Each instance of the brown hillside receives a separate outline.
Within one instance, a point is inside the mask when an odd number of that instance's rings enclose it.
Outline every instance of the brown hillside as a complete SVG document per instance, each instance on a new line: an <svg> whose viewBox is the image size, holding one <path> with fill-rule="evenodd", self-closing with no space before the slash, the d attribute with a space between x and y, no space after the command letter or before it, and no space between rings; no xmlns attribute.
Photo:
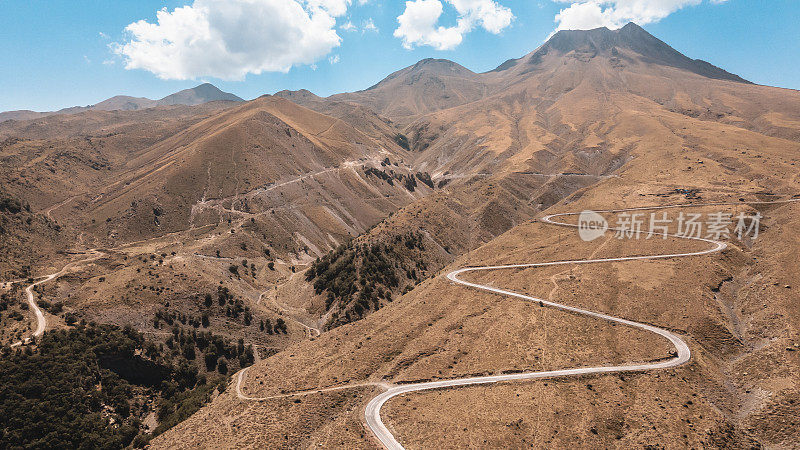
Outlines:
<svg viewBox="0 0 800 450"><path fill-rule="evenodd" d="M440 59L425 59L411 66L393 73L377 84L365 90L356 92L331 96L330 100L351 102L363 105L402 124L408 123L413 117L462 104L484 97L487 91L486 84L479 75L451 61Z"/></svg>
<svg viewBox="0 0 800 450"><path fill-rule="evenodd" d="M668 359L673 347L653 334L455 285L444 276L461 267L696 251L704 245L679 239L618 240L612 234L584 243L575 231L534 220L549 213L653 205L685 204L676 212L760 212L764 217L758 240L730 238L724 252L685 258L486 271L465 276L472 281L658 326L684 337L693 352L689 364L666 370L438 390L392 398L382 409L383 421L407 448L630 447L722 448L793 447L799 441L800 379L797 278L797 203L773 205L751 203L800 196L800 92L756 85L711 64L684 56L633 23L619 30L561 31L533 52L481 75L447 60L425 60L392 74L367 90L321 98L308 91L283 91L247 102L220 101L134 110L125 97L110 100L124 111L83 111L0 123L0 243L5 251L0 266L7 278L54 274L71 261L58 277L34 289L51 331L93 322L132 326L205 375L218 373L218 353L193 343L208 332L227 349L231 372L254 362L239 386L234 372L229 387L198 412L151 442L153 448L242 447L296 448L300 447L375 448L363 421L365 404L380 390L364 386L261 401L242 400L236 393L257 397L365 383L404 383ZM0 344L14 343L33 331L22 282L3 286ZM167 103L197 103L225 93L203 86L176 95ZM703 208L705 202L725 202L733 205ZM255 346L248 360L244 344Z"/></svg>
<svg viewBox="0 0 800 450"><path fill-rule="evenodd" d="M729 250L713 255L681 259L488 272L470 279L664 327L686 336L694 354L691 364L668 371L496 385L407 395L387 402L382 416L399 441L410 448L572 446L577 441L593 447L638 447L670 443L679 447L738 448L757 446L792 446L797 440L798 377L796 268L797 239L792 236L796 205L758 207L765 217L763 232L756 241L732 239ZM486 98L419 117L405 132L417 144L425 136L431 144L416 153L415 167L431 172L435 180L450 179L451 189L475 189L469 178L484 172L497 179L563 174L612 175L555 202L546 212L712 201L743 202L794 196L800 189L796 166L800 158L800 143L797 138L800 95L792 91L747 84L700 64L687 66L667 54L660 59L631 47L615 46L617 55L559 46L525 68L534 54L505 70L485 75L506 86ZM246 395L259 396L367 381L410 382L512 372L655 360L667 357L671 347L651 335L452 285L442 275L464 266L672 252L694 248L681 240L619 241L610 235L591 243L582 242L574 231L526 221L471 251L463 233L458 240L468 253L408 293L362 319L326 332L314 340L296 344L249 369L243 388ZM184 423L154 441L156 448L212 445L328 446L373 447L362 422L364 404L378 391L366 388L257 402L238 400L233 387ZM426 207L419 215L440 218L443 211L432 205L433 195L400 212L412 216L415 206ZM753 206L733 206L726 210L754 212Z"/></svg>

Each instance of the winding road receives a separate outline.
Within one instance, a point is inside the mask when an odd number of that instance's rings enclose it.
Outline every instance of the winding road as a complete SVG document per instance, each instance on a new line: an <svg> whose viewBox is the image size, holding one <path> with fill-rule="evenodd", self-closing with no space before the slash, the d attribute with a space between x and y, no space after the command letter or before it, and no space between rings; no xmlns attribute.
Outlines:
<svg viewBox="0 0 800 450"><path fill-rule="evenodd" d="M602 313L574 307L506 290L461 280L458 276L470 272L539 267L574 264L588 264L640 260L662 259L704 255L721 251L728 247L726 243L717 240L664 233L652 233L661 236L695 240L710 244L710 248L704 250L693 252L624 257L561 261L462 268L449 273L447 278L457 284L493 293L535 302L542 305L651 332L663 337L671 342L676 351L673 358L657 362L607 366L587 367L568 369L454 379L404 385L392 387L372 399L366 406L364 416L367 426L384 447L391 450L398 450L403 448L382 421L380 415L381 407L391 398L412 392L472 385L481 385L502 382L606 373L650 371L677 367L689 361L692 353L685 341L679 336L665 329ZM614 213L632 211L687 207L738 205L743 203L706 203L594 211L601 213ZM556 217L574 216L581 213L562 213L547 216L541 219L542 222L558 226L578 228L578 224L571 224L554 221ZM747 202L763 204L796 202L800 199L790 199L770 202ZM609 227L610 232L621 230Z"/></svg>
<svg viewBox="0 0 800 450"><path fill-rule="evenodd" d="M576 264L588 264L644 260L653 260L705 255L722 251L727 248L727 244L719 240L655 232L652 235L692 240L710 244L708 249L690 252L607 258L601 258L460 268L447 274L447 278L457 284L471 288L539 303L541 305L639 329L656 334L668 340L675 349L671 358L648 363L634 363L621 365L586 367L556 370L462 378L398 385L383 381L359 383L286 393L263 397L251 397L243 393L242 386L247 369L240 371L237 377L236 393L240 400L260 401L370 386L377 387L385 391L368 401L364 413L365 424L384 448L392 450L402 450L403 446L399 443L381 419L380 410L387 401L397 396L420 391L505 382L597 374L647 371L673 368L687 363L691 357L691 350L681 337L663 328L618 317L554 302L503 289L462 280L459 276L468 272L516 269ZM676 208L765 204L782 204L798 202L799 198L771 201L694 203L592 211L598 213L616 213L634 211L672 209ZM576 212L547 215L540 222L563 227L578 228L577 224L558 222L554 218L580 215ZM609 227L606 231L625 231Z"/></svg>
<svg viewBox="0 0 800 450"><path fill-rule="evenodd" d="M561 265L605 263L626 261L663 259L705 255L722 251L727 247L726 243L718 240L665 233L653 233L654 235L698 241L709 245L707 249L691 252L605 258L570 260L461 268L448 273L447 278L454 283L470 288L539 303L540 305L554 308L651 332L668 340L676 350L671 358L654 362L577 368L452 379L429 382L395 385L382 381L343 385L281 394L265 397L250 397L243 392L242 385L247 369L241 370L237 377L236 393L240 400L259 401L369 386L381 388L385 391L371 399L365 408L364 417L367 427L385 448L393 450L404 449L381 419L380 412L383 405L394 397L414 392L463 386L482 385L503 382L607 373L637 372L673 368L684 364L692 358L690 348L681 337L665 329L603 313L570 306L508 290L466 281L459 277L465 273L482 271L518 269ZM35 315L37 324L31 337L38 338L43 334L47 325L46 318L37 304L33 290L37 285L59 278L71 265L99 258L103 253L92 249L95 256L68 264L58 272L46 276L28 286L26 290L28 305ZM753 204L774 204L799 202L800 197L786 200L736 203L726 202L670 205L593 211L599 213L609 213L689 207L723 206ZM572 212L549 215L540 219L543 223L564 227L578 228L578 225L553 220L559 217L575 216L581 213ZM320 331L309 327L308 331L313 336L313 331ZM616 228L608 228L608 231L623 231ZM23 345L22 341L11 346ZM30 342L30 337L23 341Z"/></svg>
<svg viewBox="0 0 800 450"><path fill-rule="evenodd" d="M73 265L90 261L100 258L103 254L102 252L95 250L86 251L94 256L77 261L71 262L65 265L60 271L47 275L27 286L25 290L28 307L34 314L36 322L36 327L33 333L29 336L20 341L11 344L12 348L18 347L24 344L30 343L33 339L37 339L42 336L46 329L47 325L47 320L37 303L34 292L34 288L38 285L51 281L61 276Z"/></svg>

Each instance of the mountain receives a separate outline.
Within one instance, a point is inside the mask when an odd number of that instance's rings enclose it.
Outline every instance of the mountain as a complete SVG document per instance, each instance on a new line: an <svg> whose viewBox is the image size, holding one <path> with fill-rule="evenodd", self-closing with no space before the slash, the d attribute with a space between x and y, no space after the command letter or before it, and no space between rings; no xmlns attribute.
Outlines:
<svg viewBox="0 0 800 450"><path fill-rule="evenodd" d="M299 187L307 183L336 191L336 197L314 205L326 205L327 210L294 225L282 224L284 230L300 225L303 239L324 251L353 232L365 229L428 189L421 187L413 193L405 191L400 182L387 185L384 181L372 179L361 181L359 172L386 160L394 162L392 169L399 177L408 171L395 164L406 158L405 152L393 139L397 131L373 114L349 105L332 106L349 122L307 109L281 98L267 96L231 107L209 103L195 111L185 106L165 111L159 108L136 111L89 111L77 114L51 116L31 122L10 122L0 126L0 139L6 139L6 157L29 160L28 175L2 170L0 176L11 193L25 193L26 199L37 207L53 199L49 191L58 191L61 198L81 197L54 214L82 229L95 229L94 235L102 239L139 239L217 222L223 218L263 215L263 209L272 210L288 203L292 182L285 187L273 186L295 178ZM345 215L344 226L329 216L339 209ZM68 187L63 184L68 180L82 179L80 186ZM301 214L301 199L295 199L293 214ZM150 138L137 143L142 133ZM360 201L377 196L367 204ZM96 201L86 204L86 199L94 197ZM316 222L321 228L310 228Z"/></svg>
<svg viewBox="0 0 800 450"><path fill-rule="evenodd" d="M6 277L55 274L70 260L69 270L36 288L51 329L92 323L128 326L159 343L141 354L142 363L159 359L161 345L192 383L230 375L229 387L197 394L175 389L169 377L156 384L171 400L144 407L113 400L109 415L128 410L130 422L158 420L158 436L135 441L156 448L241 447L374 448L362 422L365 406L380 390L373 383L403 384L500 374L667 361L675 349L657 335L505 296L485 293L454 284L445 275L460 268L701 251L706 243L667 239L617 239L613 234L585 243L573 229L554 227L539 219L553 213L682 204L682 208L664 209L677 224L677 212L763 215L759 239L731 237L724 251L678 259L508 268L467 273L463 279L646 323L680 335L692 349L692 361L678 368L436 390L393 398L382 409L383 420L398 440L409 448L462 448L585 447L785 448L800 442L800 374L796 256L800 245L793 232L800 224L794 204L756 203L800 193L800 92L758 85L679 53L633 24L621 29L559 32L533 52L481 74L446 60L429 59L400 70L366 90L323 98L308 91L283 91L245 102L224 101L133 109L142 99L118 98L111 103L131 110L86 110L0 124L0 174L3 241L11 250L0 262ZM23 286L4 292L0 342L9 343L29 332ZM220 94L209 88L177 96L187 102ZM207 401L211 402L183 422L174 424ZM297 390L309 395L273 398ZM131 373L110 361L123 378Z"/></svg>
<svg viewBox="0 0 800 450"><path fill-rule="evenodd" d="M11 120L30 120L56 114L72 114L87 111L127 111L151 108L161 106L184 105L192 106L215 101L243 102L244 100L237 96L220 90L212 84L206 83L171 94L159 100L153 100L143 97L115 96L93 105L72 107L50 112L14 111L0 112L0 122Z"/></svg>
<svg viewBox="0 0 800 450"><path fill-rule="evenodd" d="M119 96L115 96L86 108L69 108L59 111L63 113L76 112L87 110L113 111L118 110L126 111L150 108L157 106L157 102L156 101L141 97Z"/></svg>
<svg viewBox="0 0 800 450"><path fill-rule="evenodd" d="M96 229L95 235L105 236L112 232L115 240L140 239L191 228L217 224L221 221L251 219L268 220L262 227L281 226L280 235L291 241L303 236L301 240L321 254L357 230L364 230L396 209L396 205L411 201L423 191L401 198L407 192L399 185L385 185L377 180L360 181L361 171L380 163L385 158L395 161L404 160L404 151L392 141L391 134L370 136L341 120L321 114L276 97L263 97L226 110L194 125L178 135L160 141L127 165L133 169L103 190L102 198L86 211L82 229ZM298 223L270 223L285 209L290 212ZM112 219L93 225L87 222L98 215ZM330 199L328 191L337 193ZM297 254L295 258L311 257Z"/></svg>
<svg viewBox="0 0 800 450"><path fill-rule="evenodd" d="M250 445L256 439L274 446L370 448L375 445L362 425L365 405L381 391L365 383L413 383L489 375L663 361L675 350L660 337L523 301L456 286L444 275L463 267L696 251L701 248L670 239L619 240L611 234L592 243L583 242L573 230L555 227L534 219L559 212L680 204L689 212L714 213L718 207L701 207L704 202L734 203L724 212L764 215L764 231L757 240L731 238L724 252L680 259L519 268L471 273L467 280L671 329L688 342L693 354L690 364L669 370L521 382L414 393L391 399L382 408L382 419L406 448L491 448L558 447L627 448L661 446L705 448L792 447L800 438L795 418L800 413L797 348L796 254L800 247L792 232L798 224L795 206L751 203L800 193L800 92L753 84L710 64L686 57L633 24L621 29L560 32L532 53L480 75L445 61L424 61L395 73L368 90L327 98L373 110L397 124L412 150L404 157L442 188L406 205L352 242L268 294L290 310L329 326L321 335L294 344L251 367L242 378L195 415L150 443L156 448ZM267 397L307 390L309 395L249 402L241 396ZM343 386L353 388L318 392L314 389Z"/></svg>
<svg viewBox="0 0 800 450"><path fill-rule="evenodd" d="M293 102L297 104L305 106L305 104L312 102L317 102L323 100L323 98L316 95L309 91L305 89L302 89L293 91L289 90L283 90L275 93L274 96L284 98Z"/></svg>
<svg viewBox="0 0 800 450"><path fill-rule="evenodd" d="M669 67L692 73L708 78L750 83L738 76L698 59L692 59L675 50L634 23L630 23L616 31L604 27L586 31L563 30L556 33L544 44L529 54L517 59L508 60L490 72L478 74L454 62L443 59L426 59L393 73L366 90L334 95L330 99L363 105L403 125L408 125L416 117L490 97L494 93L502 92L511 85L546 67L544 59L559 60L565 56L587 64L593 60L602 61L613 70L619 71L639 65L654 67Z"/></svg>
<svg viewBox="0 0 800 450"><path fill-rule="evenodd" d="M544 172L553 171L602 174L617 167L626 157L624 153L600 152L591 160L582 156L587 151L609 143L602 137L610 130L599 129L590 133L602 123L618 123L621 114L632 109L655 108L761 131L776 136L796 138L798 132L777 116L793 117L793 91L757 86L714 66L684 56L634 24L613 31L603 28L586 31L563 31L556 34L538 49L519 59L478 76L486 88L484 96L452 107L431 111L409 119L404 131L415 150L422 153L416 161L432 173L496 172L511 162L521 170ZM590 114L595 123L586 123L586 114Z"/></svg>
<svg viewBox="0 0 800 450"><path fill-rule="evenodd" d="M47 114L30 110L17 110L15 111L9 111L0 113L0 122L11 120L21 121L34 119L37 118L42 117Z"/></svg>
<svg viewBox="0 0 800 450"><path fill-rule="evenodd" d="M224 101L241 102L245 100L233 94L227 93L220 90L215 86L209 83L205 83L190 89L186 89L170 95L156 101L156 105L195 105L215 101Z"/></svg>
<svg viewBox="0 0 800 450"><path fill-rule="evenodd" d="M312 324L320 318L296 312L290 317L259 294L281 282L300 279L294 276L312 261L367 230L396 211L435 190L426 182L428 175L411 170L409 153L395 142L396 128L361 106L335 103L329 108L343 118L317 112L278 97L264 96L249 102L211 102L193 106L178 105L127 111L91 111L53 115L29 121L8 121L0 124L0 203L15 210L1 215L3 253L0 270L8 280L32 272L36 275L56 270L73 260L69 275L58 279L58 292L46 292L54 303L65 304L70 292L80 292L58 316L47 317L51 325L64 323L64 313L103 323L125 324L159 337L173 313L196 324L205 315L204 332L211 332L228 342L246 338L263 351L277 351L308 335L300 319ZM24 332L29 322L5 313L0 316L0 343L8 343ZM90 264L78 263L82 250L103 247L102 259ZM197 294L224 299L198 311ZM264 323L275 324L278 333L264 333ZM14 301L12 308L21 315L26 313ZM159 264L149 268L146 262L151 257ZM17 205L31 204L30 209L18 211ZM92 269L104 273L99 278L91 275ZM25 295L19 288L10 294Z"/></svg>
<svg viewBox="0 0 800 450"><path fill-rule="evenodd" d="M332 95L330 100L356 103L367 107L400 123L406 123L416 116L458 105L484 97L487 92L487 87L481 76L454 62L442 59L425 59L413 65L395 72L373 86L365 90L352 93Z"/></svg>
<svg viewBox="0 0 800 450"><path fill-rule="evenodd" d="M561 30L556 33L543 45L533 52L523 58L506 61L491 72L502 72L517 66L522 63L532 66L540 64L544 56L552 52L559 56L570 55L575 58L587 60L598 57L603 57L622 65L635 59L641 62L679 68L709 78L734 81L746 83L750 82L702 60L689 58L655 37L633 22L617 30L613 30L603 27L586 31L568 30Z"/></svg>

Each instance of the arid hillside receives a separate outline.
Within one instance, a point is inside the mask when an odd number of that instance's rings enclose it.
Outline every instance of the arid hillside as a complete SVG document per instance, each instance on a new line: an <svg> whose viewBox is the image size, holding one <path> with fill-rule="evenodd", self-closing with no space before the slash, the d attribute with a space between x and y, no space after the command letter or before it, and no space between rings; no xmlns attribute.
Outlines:
<svg viewBox="0 0 800 450"><path fill-rule="evenodd" d="M167 383L148 404L135 405L137 432L155 448L240 447L376 447L364 421L365 405L386 386L490 375L669 360L677 350L655 334L557 310L542 303L481 292L449 281L446 274L463 267L700 251L709 243L676 239L617 239L613 232L587 243L575 231L540 221L546 214L683 204L657 212L763 216L758 238L729 235L723 252L683 258L500 269L464 275L468 281L613 315L672 331L688 343L693 357L687 365L660 371L598 375L434 390L391 398L380 412L391 433L407 448L500 448L585 446L608 448L661 446L718 448L791 447L798 442L800 342L795 230L800 203L758 204L800 196L800 92L756 85L703 61L686 57L632 23L618 30L560 31L536 50L486 73L476 73L451 61L428 59L396 72L366 90L321 98L306 90L284 91L243 102L203 85L158 101L115 97L105 107L44 116L21 113L0 124L0 270L4 275L0 313L0 350L5 354L37 347L33 334L40 319L30 299L39 303L46 329L95 334L95 325L118 325L136 345L135 356L200 377L176 395Z"/></svg>
<svg viewBox="0 0 800 450"><path fill-rule="evenodd" d="M416 116L459 105L482 98L486 95L488 87L481 76L452 61L441 59L425 59L411 66L393 73L377 84L365 90L356 92L331 96L330 100L342 101L360 104L368 107L382 115L404 124Z"/></svg>
<svg viewBox="0 0 800 450"><path fill-rule="evenodd" d="M262 220L284 212L290 203L295 225L282 233L304 232L306 225L313 226L313 244L325 250L345 236L354 236L417 196L398 184L373 186L364 179L363 168L391 164L398 178L409 174L404 150L394 142L392 128L373 114L351 108L340 113L353 124L302 108L288 101L266 97L232 109L224 109L231 104L208 103L197 107L166 107L133 112L99 112L54 116L27 122L5 122L2 129L7 189L53 217L87 233L87 237L112 245L236 219L241 220L262 212ZM316 185L325 198L322 203L309 197L308 186ZM297 201L298 194L310 202L306 213Z"/></svg>
<svg viewBox="0 0 800 450"><path fill-rule="evenodd" d="M358 241L392 247L407 235L419 234L427 251L405 252L403 269L394 270L399 279L398 286L380 286L397 294L419 281L416 273L432 274L466 251L488 241L581 188L618 174L618 169L633 158L637 150L646 153L652 144L649 135L656 133L664 119L676 114L708 122L729 124L771 136L793 139L797 114L790 105L796 102L796 92L754 85L711 65L685 57L632 23L617 31L600 29L583 32L561 32L531 54L503 65L493 72L473 76L492 86L493 94L454 107L419 115L404 131L418 170L430 173L433 184L444 187L444 191L409 205ZM334 308L329 314L345 314L355 305L357 318L385 302L359 290L360 307L329 293L339 290L332 286L321 293ZM316 109L331 104L307 92L281 93ZM401 76L443 61L427 61L394 74L377 86L395 82ZM688 134L684 146L695 146L695 139ZM330 283L316 277L312 281L319 286ZM318 298L311 302L318 308L324 302ZM404 89L425 89L412 83ZM310 302L308 296L302 296L303 305ZM360 266L361 258L355 257L355 266Z"/></svg>
<svg viewBox="0 0 800 450"><path fill-rule="evenodd" d="M669 359L672 346L655 335L452 284L443 275L460 267L697 251L707 244L672 239L617 240L612 232L588 244L576 232L520 217L567 211L684 204L671 212L763 215L758 239L731 237L722 253L674 259L487 271L469 280L667 328L685 338L693 352L692 361L681 368L635 374L599 375L433 391L394 398L385 405L381 416L396 438L407 448L518 447L565 447L579 441L595 447L636 447L672 443L677 447L746 448L761 446L790 447L797 442L798 387L796 264L790 261L800 244L793 235L797 204L767 205L753 202L795 198L800 189L796 166L800 160L800 95L795 91L752 85L728 73L666 50L666 45L631 24L621 30L558 34L540 50L482 76L498 87L483 99L419 115L406 129L416 168L430 173L434 184L444 180L448 195L434 193L398 212L356 242L368 245L395 235L420 235L420 222L432 238L422 237L433 270L411 290L361 318L291 346L250 368L241 381L185 422L153 441L155 447L237 446L374 448L375 444L364 424L364 407L381 389L364 383L407 383L485 375ZM526 213L469 246L471 227L463 225L487 204L482 189L499 191L497 203L516 198L502 191L524 176L564 183L570 177L592 178L519 205ZM263 398L286 393L352 385L352 388L255 401L236 396ZM413 242L399 257L405 263L419 247ZM529 181L529 193L542 188ZM488 184L474 184L484 173ZM701 206L715 201L732 205Z"/></svg>
<svg viewBox="0 0 800 450"><path fill-rule="evenodd" d="M30 205L7 193L0 191L0 246L3 250L0 260L0 274L3 280L24 279L28 277L40 261L44 259L60 259L54 255L64 251L74 237L44 215L32 212Z"/></svg>
<svg viewBox="0 0 800 450"><path fill-rule="evenodd" d="M613 171L626 161L635 142L609 139L617 128L626 127L633 114L676 113L706 121L728 124L773 136L797 140L796 92L753 85L710 65L687 58L635 25L631 24L617 31L601 29L584 32L559 32L539 49L518 60L503 64L495 71L483 75L493 87L492 94L480 100L421 116L405 129L413 150L422 154L417 157L418 166L427 170L436 178L458 173L480 171L493 173L510 168L546 173L563 172L601 175Z"/></svg>
<svg viewBox="0 0 800 450"><path fill-rule="evenodd" d="M141 111L94 111L77 114L56 115L28 121L7 121L0 124L0 146L3 164L0 168L3 186L8 191L30 203L35 210L44 210L74 196L87 195L109 183L125 170L129 162L145 152L151 146L232 105L227 102L213 102L194 107L178 106L154 108Z"/></svg>
<svg viewBox="0 0 800 450"><path fill-rule="evenodd" d="M286 305L274 288L302 278L301 272L311 261L365 231L396 210L436 190L427 174L412 171L408 152L397 143L398 132L391 122L360 106L338 103L326 108L332 115L319 113L277 97L266 96L247 103L225 101L207 102L194 106L170 105L131 111L89 111L50 115L26 121L7 121L0 124L3 191L0 200L0 242L4 251L0 266L4 278L0 291L0 355L18 360L43 356L39 345L51 346L56 331L94 334L96 324L116 326L137 341L143 354L122 354L122 360L110 364L111 376L121 376L137 386L140 381L125 366L143 364L165 380L149 394L89 409L106 409L114 420L134 421L123 430L128 439L138 434L140 442L171 427L206 402L220 383L237 371L292 344L316 334L320 318ZM194 93L180 93L175 102L195 102Z"/></svg>
<svg viewBox="0 0 800 450"><path fill-rule="evenodd" d="M158 315L176 314L186 322L197 324L204 315L214 331L276 348L307 335L307 326L293 319L280 338L263 330L287 310L260 294L290 278L312 260L358 235L398 209L435 190L435 186L421 182L428 175L411 171L408 153L395 142L396 128L365 108L337 103L330 108L344 119L318 113L280 98L266 96L240 106L216 102L193 107L173 106L126 112L90 112L3 124L6 188L41 217L27 224L13 216L16 234L8 234L8 250L4 268L9 273L47 274L73 260L73 265L56 280L38 288L37 293L58 306L51 319L53 326L65 323L68 317L133 326L139 330L159 335ZM55 254L52 245L42 245L36 253L25 256L23 242L33 243L26 228L41 221L62 239L51 241L76 257ZM217 297L221 288L228 289L221 308L204 305L203 296ZM98 248L102 257L81 261L80 253ZM14 294L22 303L25 295L19 289Z"/></svg>

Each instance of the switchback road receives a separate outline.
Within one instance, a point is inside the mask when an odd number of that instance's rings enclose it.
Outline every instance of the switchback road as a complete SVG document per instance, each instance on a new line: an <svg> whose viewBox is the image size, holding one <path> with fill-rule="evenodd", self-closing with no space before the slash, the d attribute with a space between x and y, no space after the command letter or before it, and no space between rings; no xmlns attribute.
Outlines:
<svg viewBox="0 0 800 450"><path fill-rule="evenodd" d="M530 268L560 265L589 264L639 260L649 260L698 256L722 251L727 247L726 243L717 240L664 233L654 233L655 235L694 240L710 244L708 249L692 252L609 258L574 260L462 268L448 273L447 278L457 284L471 288L534 302L550 307L651 332L660 336L671 342L675 349L674 357L657 362L608 366L586 367L558 370L453 379L395 386L378 395L367 404L364 416L367 426L384 447L391 450L399 450L404 449L380 418L381 407L393 397L419 391L504 382L607 373L647 371L677 367L689 361L692 353L685 341L679 336L665 329L602 313L574 307L503 289L462 280L459 276L470 272ZM656 210L669 208L738 205L743 203L705 203L593 211L599 213L612 213L647 210ZM540 221L553 225L578 228L578 225L553 221L557 217L575 216L581 213L563 213L546 216ZM787 203L800 201L800 198L768 202L749 202L760 204ZM607 228L611 231L622 231L615 228Z"/></svg>

